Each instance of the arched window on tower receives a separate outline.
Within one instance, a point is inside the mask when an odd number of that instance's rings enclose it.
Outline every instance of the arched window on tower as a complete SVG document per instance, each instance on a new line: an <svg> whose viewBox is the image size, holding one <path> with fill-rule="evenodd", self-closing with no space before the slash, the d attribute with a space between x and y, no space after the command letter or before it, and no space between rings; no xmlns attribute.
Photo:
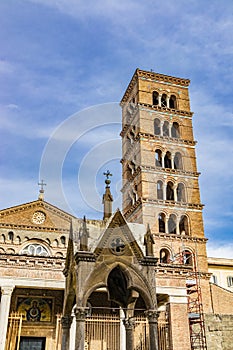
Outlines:
<svg viewBox="0 0 233 350"><path fill-rule="evenodd" d="M165 233L165 215L164 213L160 213L158 216L158 220L159 232L161 233Z"/></svg>
<svg viewBox="0 0 233 350"><path fill-rule="evenodd" d="M175 95L171 95L169 101L169 107L175 109L177 109L177 105L176 96Z"/></svg>
<svg viewBox="0 0 233 350"><path fill-rule="evenodd" d="M180 202L186 202L185 194L185 190L184 185L183 183L179 183L177 187L177 201Z"/></svg>
<svg viewBox="0 0 233 350"><path fill-rule="evenodd" d="M164 158L164 162L165 168L170 168L170 169L172 168L171 161L171 153L168 151L167 151L165 156Z"/></svg>
<svg viewBox="0 0 233 350"><path fill-rule="evenodd" d="M163 125L163 136L169 136L169 125L168 121L165 121Z"/></svg>
<svg viewBox="0 0 233 350"><path fill-rule="evenodd" d="M154 134L156 135L160 135L160 121L157 117L154 121Z"/></svg>
<svg viewBox="0 0 233 350"><path fill-rule="evenodd" d="M60 239L61 245L64 246L66 245L66 237L65 236L61 236Z"/></svg>
<svg viewBox="0 0 233 350"><path fill-rule="evenodd" d="M178 138L180 137L179 124L177 122L173 122L171 130L171 136L174 138Z"/></svg>
<svg viewBox="0 0 233 350"><path fill-rule="evenodd" d="M163 200L163 183L160 179L157 183L157 199L159 199Z"/></svg>
<svg viewBox="0 0 233 350"><path fill-rule="evenodd" d="M158 92L154 91L152 95L153 102L152 100L153 104L152 102L153 105L158 105L159 103L159 96Z"/></svg>
<svg viewBox="0 0 233 350"><path fill-rule="evenodd" d="M173 184L170 180L167 184L166 193L166 200L174 200L174 195Z"/></svg>
<svg viewBox="0 0 233 350"><path fill-rule="evenodd" d="M172 213L169 217L168 224L168 232L171 234L176 234L176 216L173 214Z"/></svg>
<svg viewBox="0 0 233 350"><path fill-rule="evenodd" d="M155 165L158 167L162 167L162 154L161 150L157 149L155 152Z"/></svg>
<svg viewBox="0 0 233 350"><path fill-rule="evenodd" d="M159 258L160 263L169 263L170 259L170 253L168 249L163 248L163 249L160 250L160 260Z"/></svg>
<svg viewBox="0 0 233 350"><path fill-rule="evenodd" d="M8 234L8 239L12 244L14 239L14 235L13 231L9 231Z"/></svg>
<svg viewBox="0 0 233 350"><path fill-rule="evenodd" d="M188 250L184 250L183 253L183 261L184 265L192 266L193 264L193 260L192 253Z"/></svg>
<svg viewBox="0 0 233 350"><path fill-rule="evenodd" d="M161 101L161 106L163 107L167 107L167 95L166 94L162 94Z"/></svg>
<svg viewBox="0 0 233 350"><path fill-rule="evenodd" d="M189 235L189 228L188 217L186 215L182 215L180 219L179 226L179 231L181 235Z"/></svg>
<svg viewBox="0 0 233 350"><path fill-rule="evenodd" d="M182 161L182 157L180 152L176 152L174 159L174 168L177 169L182 170L183 168Z"/></svg>

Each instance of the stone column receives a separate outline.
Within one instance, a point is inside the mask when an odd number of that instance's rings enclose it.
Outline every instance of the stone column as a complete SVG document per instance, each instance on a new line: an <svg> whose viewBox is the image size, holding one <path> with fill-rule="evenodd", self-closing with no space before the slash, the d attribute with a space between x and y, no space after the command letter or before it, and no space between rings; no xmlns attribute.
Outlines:
<svg viewBox="0 0 233 350"><path fill-rule="evenodd" d="M62 332L62 350L66 350L69 349L70 335L70 329L72 321L72 317L70 315L66 315L61 318Z"/></svg>
<svg viewBox="0 0 233 350"><path fill-rule="evenodd" d="M160 126L160 136L163 136L163 127L164 121L161 121Z"/></svg>
<svg viewBox="0 0 233 350"><path fill-rule="evenodd" d="M167 185L165 181L163 184L163 200L166 200L166 189Z"/></svg>
<svg viewBox="0 0 233 350"><path fill-rule="evenodd" d="M163 95L159 94L158 99L158 105L161 106L161 100L162 96Z"/></svg>
<svg viewBox="0 0 233 350"><path fill-rule="evenodd" d="M169 100L169 96L167 94L166 99L166 103L168 108L170 108Z"/></svg>
<svg viewBox="0 0 233 350"><path fill-rule="evenodd" d="M158 320L159 312L158 312L155 310L148 310L146 313L147 319L148 317L149 329L149 336L150 342L149 340L150 345L149 349L152 350L158 350Z"/></svg>
<svg viewBox="0 0 233 350"><path fill-rule="evenodd" d="M126 349L129 350L134 350L134 328L135 322L133 318L128 318L124 320L124 324L126 333Z"/></svg>
<svg viewBox="0 0 233 350"><path fill-rule="evenodd" d="M84 350L85 348L85 321L88 310L88 308L82 307L76 307L75 313L76 321L76 331L75 346L75 350Z"/></svg>
<svg viewBox="0 0 233 350"><path fill-rule="evenodd" d="M174 201L177 202L177 184L174 184L173 188L174 196Z"/></svg>
<svg viewBox="0 0 233 350"><path fill-rule="evenodd" d="M171 158L171 168L174 169L175 169L174 164L174 156L172 153ZM170 131L169 130L169 132L170 132Z"/></svg>
<svg viewBox="0 0 233 350"><path fill-rule="evenodd" d="M2 286L1 289L1 294L0 313L0 350L4 350L5 348L6 339L8 324L9 311L10 311L11 296L14 288L14 286Z"/></svg>
<svg viewBox="0 0 233 350"><path fill-rule="evenodd" d="M169 233L168 223L168 219L169 220L167 216L165 218L165 233Z"/></svg>
<svg viewBox="0 0 233 350"><path fill-rule="evenodd" d="M179 234L177 235L181 234L179 224L180 219L181 218L177 217L176 222L176 234Z"/></svg>
<svg viewBox="0 0 233 350"><path fill-rule="evenodd" d="M162 168L165 168L165 159L164 161L165 154L163 151L161 156L162 158Z"/></svg>

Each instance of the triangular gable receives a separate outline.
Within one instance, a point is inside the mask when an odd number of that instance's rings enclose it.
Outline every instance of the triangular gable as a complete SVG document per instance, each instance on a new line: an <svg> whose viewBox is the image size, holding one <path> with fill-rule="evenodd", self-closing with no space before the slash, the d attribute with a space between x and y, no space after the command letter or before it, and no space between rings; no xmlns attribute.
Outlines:
<svg viewBox="0 0 233 350"><path fill-rule="evenodd" d="M19 228L23 228L45 230L56 230L64 231L69 230L70 220L75 217L43 200L38 200L31 202L27 203L1 210L0 213L0 227Z"/></svg>
<svg viewBox="0 0 233 350"><path fill-rule="evenodd" d="M123 256L128 255L135 256L140 261L144 256L143 252L140 247L136 240L125 219L119 209L118 209L114 215L109 219L106 229L102 234L96 247L94 253L97 258L101 255L107 255L114 254L119 256L121 255Z"/></svg>

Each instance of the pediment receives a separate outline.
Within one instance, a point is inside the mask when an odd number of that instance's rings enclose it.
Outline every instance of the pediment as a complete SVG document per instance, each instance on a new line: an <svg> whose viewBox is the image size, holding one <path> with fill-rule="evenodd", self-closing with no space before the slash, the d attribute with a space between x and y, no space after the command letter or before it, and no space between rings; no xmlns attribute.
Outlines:
<svg viewBox="0 0 233 350"><path fill-rule="evenodd" d="M135 257L140 261L144 255L141 249L127 223L120 210L117 210L111 219L101 237L94 252L95 256L99 257L105 255L103 256L108 256L113 255L121 257Z"/></svg>
<svg viewBox="0 0 233 350"><path fill-rule="evenodd" d="M0 213L0 226L2 227L31 229L36 230L50 230L54 231L58 230L61 231L65 230L69 230L71 220L73 216L43 200L37 200L32 202L27 203L1 210Z"/></svg>

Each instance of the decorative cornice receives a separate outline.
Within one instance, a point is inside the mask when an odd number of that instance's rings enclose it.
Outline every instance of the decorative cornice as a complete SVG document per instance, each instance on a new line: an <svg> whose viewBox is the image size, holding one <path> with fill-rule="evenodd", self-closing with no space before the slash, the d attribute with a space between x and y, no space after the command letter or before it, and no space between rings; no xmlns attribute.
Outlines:
<svg viewBox="0 0 233 350"><path fill-rule="evenodd" d="M188 242L203 243L205 244L208 240L208 239L204 237L202 238L194 236L186 235L182 235L167 233L153 233L153 236L156 238L158 238L164 241L165 240L179 240L183 242L188 241ZM164 267L164 264L163 265Z"/></svg>
<svg viewBox="0 0 233 350"><path fill-rule="evenodd" d="M59 270L62 272L63 267L64 269L65 258L48 257L32 256L19 255L7 254L0 254L0 266L5 266L9 268L11 267L19 269L19 268L23 268L46 269Z"/></svg>
<svg viewBox="0 0 233 350"><path fill-rule="evenodd" d="M182 117L187 117L191 118L192 117L194 113L190 111L180 110L175 109L167 107L163 107L158 105L154 105L143 103L138 103L139 109L142 110L148 110L148 109L152 111L160 112L171 115L171 114L175 116Z"/></svg>
<svg viewBox="0 0 233 350"><path fill-rule="evenodd" d="M150 256L146 256L138 262L140 263L140 264L144 266L157 266L158 260L158 258Z"/></svg>
<svg viewBox="0 0 233 350"><path fill-rule="evenodd" d="M186 145L190 146L194 146L198 143L195 141L182 139L180 138L171 138L173 137L155 135L148 133L140 133L140 131L137 135L136 141L137 140L141 140L145 138L149 141L153 140L156 141L163 141L164 144L164 141L168 141L170 145L174 143L175 145L180 144L181 146Z"/></svg>
<svg viewBox="0 0 233 350"><path fill-rule="evenodd" d="M18 229L32 230L35 231L44 231L49 232L47 231L54 232L60 232L69 233L69 229L60 228L52 227L46 227L30 225L23 225L7 223L0 223L0 228Z"/></svg>
<svg viewBox="0 0 233 350"><path fill-rule="evenodd" d="M96 258L94 254L90 252L84 251L79 251L75 253L75 257L74 257L77 264L81 261L94 262L96 261Z"/></svg>

